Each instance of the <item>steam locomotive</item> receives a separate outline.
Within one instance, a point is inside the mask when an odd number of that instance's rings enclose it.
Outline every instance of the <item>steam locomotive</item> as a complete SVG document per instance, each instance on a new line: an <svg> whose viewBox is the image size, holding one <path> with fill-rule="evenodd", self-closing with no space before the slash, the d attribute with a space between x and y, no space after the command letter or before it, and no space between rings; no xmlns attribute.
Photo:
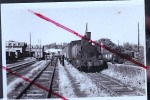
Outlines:
<svg viewBox="0 0 150 100"><path fill-rule="evenodd" d="M62 51L62 53L64 56L68 61L69 62L74 66L81 71L94 72L98 72L104 69L107 69L108 67L106 60L103 59L103 55L98 51L96 46L94 45L89 41L91 37L91 32L87 32L86 30L84 37L87 39L75 40L77 41L71 41Z"/></svg>

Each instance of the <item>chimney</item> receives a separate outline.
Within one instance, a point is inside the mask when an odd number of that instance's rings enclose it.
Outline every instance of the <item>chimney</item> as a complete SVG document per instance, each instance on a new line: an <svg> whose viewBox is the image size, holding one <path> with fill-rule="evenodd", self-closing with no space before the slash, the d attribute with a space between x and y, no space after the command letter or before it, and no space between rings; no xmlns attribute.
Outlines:
<svg viewBox="0 0 150 100"><path fill-rule="evenodd" d="M85 36L86 38L91 39L91 32L88 32L88 23L86 23L86 25Z"/></svg>
<svg viewBox="0 0 150 100"><path fill-rule="evenodd" d="M89 39L91 39L91 32L88 32L88 24L86 23L85 35L83 36ZM81 39L81 46L85 46L90 43L90 42L84 39Z"/></svg>
<svg viewBox="0 0 150 100"><path fill-rule="evenodd" d="M88 23L86 23L86 26L85 33L88 32Z"/></svg>

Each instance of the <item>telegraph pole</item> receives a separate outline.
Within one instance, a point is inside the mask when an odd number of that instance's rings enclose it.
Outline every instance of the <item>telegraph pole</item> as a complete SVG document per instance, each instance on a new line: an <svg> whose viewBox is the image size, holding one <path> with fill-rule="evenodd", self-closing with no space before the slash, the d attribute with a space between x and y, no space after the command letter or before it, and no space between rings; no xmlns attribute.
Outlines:
<svg viewBox="0 0 150 100"><path fill-rule="evenodd" d="M41 51L42 53L41 48L41 39L40 42L40 59L41 57Z"/></svg>
<svg viewBox="0 0 150 100"><path fill-rule="evenodd" d="M139 21L138 24L138 53L139 51L140 39L139 28Z"/></svg>
<svg viewBox="0 0 150 100"><path fill-rule="evenodd" d="M40 57L40 50L39 39L38 40L37 52L38 60Z"/></svg>
<svg viewBox="0 0 150 100"><path fill-rule="evenodd" d="M118 47L119 45L119 39L118 41Z"/></svg>
<svg viewBox="0 0 150 100"><path fill-rule="evenodd" d="M119 44L119 39L118 42L118 48L119 52L121 52L121 48Z"/></svg>
<svg viewBox="0 0 150 100"><path fill-rule="evenodd" d="M30 59L31 57L31 31L30 33Z"/></svg>
<svg viewBox="0 0 150 100"><path fill-rule="evenodd" d="M38 45L37 54L39 57L40 59L42 55L41 54L41 41L42 40L38 39Z"/></svg>

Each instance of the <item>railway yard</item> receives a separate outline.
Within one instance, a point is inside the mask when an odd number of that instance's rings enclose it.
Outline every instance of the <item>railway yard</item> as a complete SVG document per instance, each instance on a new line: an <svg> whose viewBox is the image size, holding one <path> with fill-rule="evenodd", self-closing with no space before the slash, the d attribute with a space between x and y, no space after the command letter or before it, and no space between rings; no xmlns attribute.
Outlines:
<svg viewBox="0 0 150 100"><path fill-rule="evenodd" d="M117 66L126 66L122 64L113 64L107 61L108 65L108 69L106 69L100 72L90 73L80 71L76 68L70 63L68 61L64 60L64 67L62 64L58 58L59 57L54 57L53 60L37 60L33 58L27 60L14 63L10 64L9 63L7 67L12 71L10 73L8 70L7 77L7 82L8 88L7 92L8 98L13 99L22 99L53 98L58 98L57 95L53 95L53 93L56 93L63 96L67 98L77 97L97 97L124 96L142 96L146 94L145 91L145 80L143 79L144 75L135 75L138 77L137 78L127 72L121 73L118 68L116 71ZM32 82L27 82L25 81L21 78L13 74L14 73L20 75L29 79ZM139 73L143 74L144 73L144 69L140 68L134 68L134 65L133 68L137 70L136 74L139 74ZM36 86L35 84L39 84L48 89L50 91L46 91ZM124 75L124 74L130 74L125 76ZM133 71L132 74L135 74ZM128 71L128 69L125 70Z"/></svg>
<svg viewBox="0 0 150 100"><path fill-rule="evenodd" d="M8 46L6 53L6 60L8 72L7 73L7 95L9 99L33 99L56 98L63 98L63 97L67 98L101 97L114 97L119 96L117 97L128 96L146 96L146 80L145 76L147 71L143 68L128 61L134 62L139 61L144 62L143 49L141 47L140 51L137 51L140 47L138 48L132 52L128 52L128 50L124 50L124 53L116 49L115 53L107 51L96 45L94 45L88 40L91 39L91 32L87 32L87 23L86 26L86 31L84 37L87 39L75 40L70 42L60 49L56 48L44 50L45 47L38 46L32 47L24 43L22 43L22 50L18 52L18 46L19 48L21 43L10 41L7 42ZM106 38L102 40L107 40Z"/></svg>

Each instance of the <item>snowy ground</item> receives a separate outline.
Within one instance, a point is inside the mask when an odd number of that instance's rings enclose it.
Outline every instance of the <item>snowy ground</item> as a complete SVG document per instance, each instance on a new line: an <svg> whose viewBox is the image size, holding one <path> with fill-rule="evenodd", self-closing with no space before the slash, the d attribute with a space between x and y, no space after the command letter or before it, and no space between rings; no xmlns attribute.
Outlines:
<svg viewBox="0 0 150 100"><path fill-rule="evenodd" d="M34 61L36 61L36 58L30 57L26 57L25 59L20 61L21 62L17 62L5 65L7 66L7 68L13 67L17 65L21 65L27 63Z"/></svg>
<svg viewBox="0 0 150 100"><path fill-rule="evenodd" d="M44 61L40 61L31 66L35 66L35 68L34 68L27 74L22 77L25 77L31 79L29 78L39 70L43 68L43 66L48 62L46 61L42 60ZM8 94L14 90L16 88L14 87L18 87L16 86L20 84L20 83L24 83L26 81L22 80L24 79L18 78L16 79L9 84L7 88L9 88L7 90L7 94Z"/></svg>
<svg viewBox="0 0 150 100"><path fill-rule="evenodd" d="M106 94L105 91L101 90L99 86L98 88L95 83L93 83L91 79L85 74L84 73L79 71L76 69L70 64L68 64L65 60L65 67L59 64L58 65L59 69L58 67L59 71L59 86L60 92L63 96L68 97L76 97L74 89L75 88L77 87L73 87L73 86L69 79L68 78L67 73L66 75L66 70L67 70L72 78L75 79L75 83L78 84L79 88L78 86L80 92L84 92L82 93L86 94L86 97L97 97L108 96L107 92Z"/></svg>
<svg viewBox="0 0 150 100"><path fill-rule="evenodd" d="M72 88L71 83L66 74L66 72L64 68L64 66L63 66L58 62L59 76L58 75L59 79L59 88L60 94L61 94L65 97L76 97L75 93L73 91L73 86Z"/></svg>
<svg viewBox="0 0 150 100"><path fill-rule="evenodd" d="M145 69L138 66L129 65L121 64L116 64L108 63L108 69L106 70L104 70L100 73L102 73L117 79L124 83L133 87L135 87L141 89L145 89L145 84L146 82L145 77L146 71Z"/></svg>
<svg viewBox="0 0 150 100"><path fill-rule="evenodd" d="M36 60L36 58L32 57L28 57L24 58L24 60Z"/></svg>

